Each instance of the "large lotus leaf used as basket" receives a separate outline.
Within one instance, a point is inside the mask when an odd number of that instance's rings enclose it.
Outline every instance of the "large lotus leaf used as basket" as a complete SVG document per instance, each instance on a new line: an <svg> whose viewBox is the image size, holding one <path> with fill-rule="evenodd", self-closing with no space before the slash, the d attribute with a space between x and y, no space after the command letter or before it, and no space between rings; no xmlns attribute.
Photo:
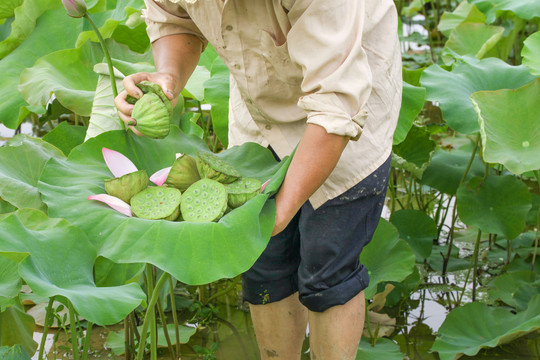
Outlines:
<svg viewBox="0 0 540 360"><path fill-rule="evenodd" d="M38 187L52 217L64 218L84 231L96 248L99 255L119 263L150 263L169 273L182 282L194 285L209 283L222 278L234 277L249 269L267 245L275 222L275 201L270 197L279 189L289 163L290 156L278 164L269 150L255 143L249 143L233 147L216 155L232 164L243 177L255 178L263 182L271 178L262 193L257 195L238 208L227 213L216 222L196 222L141 219L124 215L99 202L86 199L91 195L104 194L104 180L112 176L103 158L102 148L112 149L123 154L133 162L138 169L152 173L172 165L178 152L195 157L198 151L209 151L202 139L182 133L177 127L172 126L169 137L161 140L139 137L130 132L114 131L104 133L73 149L67 160L51 160L44 167Z"/></svg>

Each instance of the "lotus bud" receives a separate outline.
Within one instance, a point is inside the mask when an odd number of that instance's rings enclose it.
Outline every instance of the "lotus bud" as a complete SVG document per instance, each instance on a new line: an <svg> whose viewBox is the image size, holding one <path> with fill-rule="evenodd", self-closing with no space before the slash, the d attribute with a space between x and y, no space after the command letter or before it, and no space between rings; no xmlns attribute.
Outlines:
<svg viewBox="0 0 540 360"><path fill-rule="evenodd" d="M75 18L79 18L84 17L84 16L87 12L87 8L86 4L84 0L62 0L62 3L69 16Z"/></svg>

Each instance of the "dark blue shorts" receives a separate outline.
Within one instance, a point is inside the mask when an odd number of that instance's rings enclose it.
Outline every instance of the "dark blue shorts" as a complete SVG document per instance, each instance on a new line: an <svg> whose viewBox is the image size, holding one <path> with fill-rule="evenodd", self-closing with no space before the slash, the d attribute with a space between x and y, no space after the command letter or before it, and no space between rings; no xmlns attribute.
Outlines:
<svg viewBox="0 0 540 360"><path fill-rule="evenodd" d="M298 291L300 300L309 310L321 312L333 306L345 304L368 286L369 278L367 270L359 261L360 252L370 241L378 224L384 204L391 162L389 158L383 165L355 186L339 196L326 202L315 211L309 202L305 203L284 231L271 238L267 247L253 266L243 276L243 299L252 304L263 304L278 301L287 297Z"/></svg>

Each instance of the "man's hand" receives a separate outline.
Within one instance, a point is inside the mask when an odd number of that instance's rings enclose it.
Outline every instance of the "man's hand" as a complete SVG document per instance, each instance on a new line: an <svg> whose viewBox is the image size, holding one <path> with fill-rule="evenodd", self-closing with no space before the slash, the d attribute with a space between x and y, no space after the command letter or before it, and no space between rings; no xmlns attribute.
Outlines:
<svg viewBox="0 0 540 360"><path fill-rule="evenodd" d="M134 105L128 103L126 100L128 94L138 99L142 97L143 93L136 85L142 81L149 81L160 85L162 89L171 102L173 107L175 106L181 91L179 84L179 80L171 74L162 72L160 73L146 73L138 73L127 76L123 81L124 90L115 98L115 104L118 110L118 115L128 128L141 137L142 134L134 128L135 122L131 117L131 115Z"/></svg>

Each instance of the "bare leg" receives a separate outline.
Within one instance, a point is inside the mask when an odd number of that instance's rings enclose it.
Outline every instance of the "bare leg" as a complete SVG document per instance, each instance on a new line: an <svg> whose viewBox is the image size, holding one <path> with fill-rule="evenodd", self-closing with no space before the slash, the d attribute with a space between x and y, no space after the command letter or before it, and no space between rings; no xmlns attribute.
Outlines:
<svg viewBox="0 0 540 360"><path fill-rule="evenodd" d="M365 315L365 303L364 292L361 292L345 304L332 307L323 312L313 312L309 311L310 351L312 360L354 360L356 356L363 328Z"/></svg>
<svg viewBox="0 0 540 360"><path fill-rule="evenodd" d="M300 360L302 345L306 333L307 315L307 311L303 305L298 301L298 293L297 293L277 302L270 303L263 305L250 305L250 309L256 336L262 360Z"/></svg>

